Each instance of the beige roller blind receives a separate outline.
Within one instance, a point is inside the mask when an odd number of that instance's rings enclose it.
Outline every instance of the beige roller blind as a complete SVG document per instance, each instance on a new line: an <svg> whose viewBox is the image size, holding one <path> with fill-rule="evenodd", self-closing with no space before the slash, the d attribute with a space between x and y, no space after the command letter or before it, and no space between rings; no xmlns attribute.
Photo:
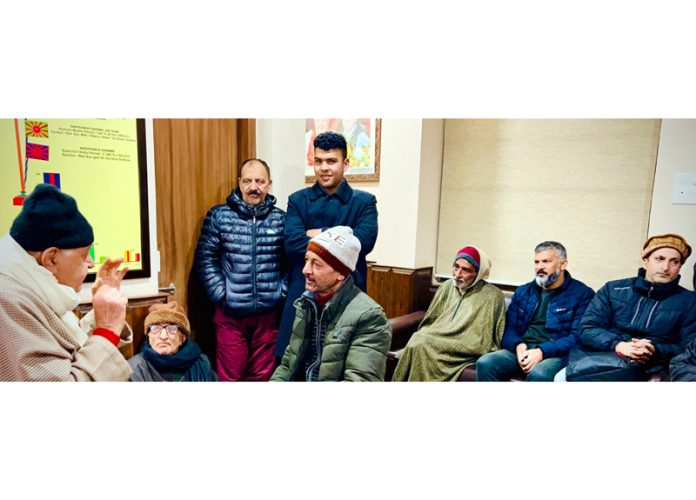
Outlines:
<svg viewBox="0 0 696 500"><path fill-rule="evenodd" d="M533 248L543 240L559 240L568 250L569 272L596 290L608 280L634 275L641 263L639 253L647 234L660 127L660 120L615 119L611 120L587 119L486 120L446 120L436 274L450 275L454 253L465 244L476 244L489 254L493 263L490 280L499 283L522 284L533 278Z"/></svg>

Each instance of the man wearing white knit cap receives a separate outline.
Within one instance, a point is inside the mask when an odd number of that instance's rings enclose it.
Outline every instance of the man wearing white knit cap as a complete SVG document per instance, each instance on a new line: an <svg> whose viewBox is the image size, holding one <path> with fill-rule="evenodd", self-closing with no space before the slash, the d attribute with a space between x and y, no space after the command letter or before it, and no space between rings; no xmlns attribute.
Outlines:
<svg viewBox="0 0 696 500"><path fill-rule="evenodd" d="M352 229L346 226L337 226L326 230L313 237L308 244L303 271L306 291L294 303L296 312L291 339L285 351L280 365L275 371L271 380L280 381L384 381L387 353L391 340L391 331L382 308L366 294L356 287L351 276L355 268L361 246L359 241L353 234Z"/></svg>

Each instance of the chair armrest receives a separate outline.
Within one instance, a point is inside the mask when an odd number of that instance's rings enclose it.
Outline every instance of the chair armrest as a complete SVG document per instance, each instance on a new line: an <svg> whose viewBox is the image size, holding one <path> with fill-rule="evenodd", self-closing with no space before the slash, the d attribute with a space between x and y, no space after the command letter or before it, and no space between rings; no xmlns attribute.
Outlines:
<svg viewBox="0 0 696 500"><path fill-rule="evenodd" d="M425 315L425 311L422 310L389 319L388 321L392 331L392 341L389 351L397 351L405 347L413 333L417 330L420 323Z"/></svg>
<svg viewBox="0 0 696 500"><path fill-rule="evenodd" d="M456 381L463 382L477 382L476 371L476 365L472 365L464 369Z"/></svg>

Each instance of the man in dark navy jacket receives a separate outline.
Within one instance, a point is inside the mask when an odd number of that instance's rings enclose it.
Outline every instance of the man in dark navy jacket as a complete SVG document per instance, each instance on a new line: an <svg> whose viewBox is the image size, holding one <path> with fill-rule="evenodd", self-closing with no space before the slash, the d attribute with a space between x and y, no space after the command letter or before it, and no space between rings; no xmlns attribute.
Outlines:
<svg viewBox="0 0 696 500"><path fill-rule="evenodd" d="M686 347L685 351L681 354L673 358L670 364L670 373L672 381L696 381L696 339L693 339ZM694 264L693 289L695 293L694 297L696 298L696 264Z"/></svg>
<svg viewBox="0 0 696 500"><path fill-rule="evenodd" d="M516 289L506 315L506 325L502 341L503 349L482 356L476 363L478 381L501 381L524 375L527 381L552 381L557 372L565 366L569 350L577 344L581 318L594 294L593 290L580 281L573 279L567 269L567 252L563 245L554 241L545 241L536 246L534 260L535 280Z"/></svg>
<svg viewBox="0 0 696 500"><path fill-rule="evenodd" d="M289 197L287 217L285 227L285 249L289 260L290 270L288 294L285 304L275 354L278 358L282 357L290 339L295 313L293 303L305 290L305 279L302 273L307 246L311 238L328 228L336 226L349 226L360 242L361 248L355 270L352 274L354 282L362 291L366 291L367 266L365 256L371 252L375 244L378 230L376 200L375 196L366 192L353 189L343 177L349 166L346 139L336 132L323 132L314 139L314 169L317 181L314 185L296 192Z"/></svg>
<svg viewBox="0 0 696 500"><path fill-rule="evenodd" d="M636 277L609 282L600 289L583 317L581 328L581 348L572 353L570 363L565 373L559 373L557 380L592 380L619 381L644 380L652 374L665 370L673 357L681 353L688 342L696 336L696 295L679 285L679 271L691 252L691 248L682 236L674 234L664 234L649 238L644 244L642 254L643 266ZM594 353L610 353L618 356L616 368L594 372L590 363ZM580 370L579 366L588 367Z"/></svg>
<svg viewBox="0 0 696 500"><path fill-rule="evenodd" d="M267 193L272 183L269 166L261 159L248 159L240 167L239 186L232 191L225 203L214 207L206 215L198 244L195 263L200 279L208 297L216 305L213 320L216 328L217 344L216 360L218 377L222 381L235 381L239 380L266 381L270 379L275 365L274 349L276 344L280 314L287 289L283 236L285 212L275 206L276 198Z"/></svg>

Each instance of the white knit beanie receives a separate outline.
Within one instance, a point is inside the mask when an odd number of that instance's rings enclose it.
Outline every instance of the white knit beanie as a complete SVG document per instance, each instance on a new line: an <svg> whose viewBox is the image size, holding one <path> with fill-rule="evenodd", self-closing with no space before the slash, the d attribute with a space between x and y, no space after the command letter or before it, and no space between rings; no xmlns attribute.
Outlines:
<svg viewBox="0 0 696 500"><path fill-rule="evenodd" d="M315 253L337 271L346 277L355 269L357 261L361 248L360 241L354 236L351 228L346 226L338 226L327 229L311 239L308 245L307 250Z"/></svg>

